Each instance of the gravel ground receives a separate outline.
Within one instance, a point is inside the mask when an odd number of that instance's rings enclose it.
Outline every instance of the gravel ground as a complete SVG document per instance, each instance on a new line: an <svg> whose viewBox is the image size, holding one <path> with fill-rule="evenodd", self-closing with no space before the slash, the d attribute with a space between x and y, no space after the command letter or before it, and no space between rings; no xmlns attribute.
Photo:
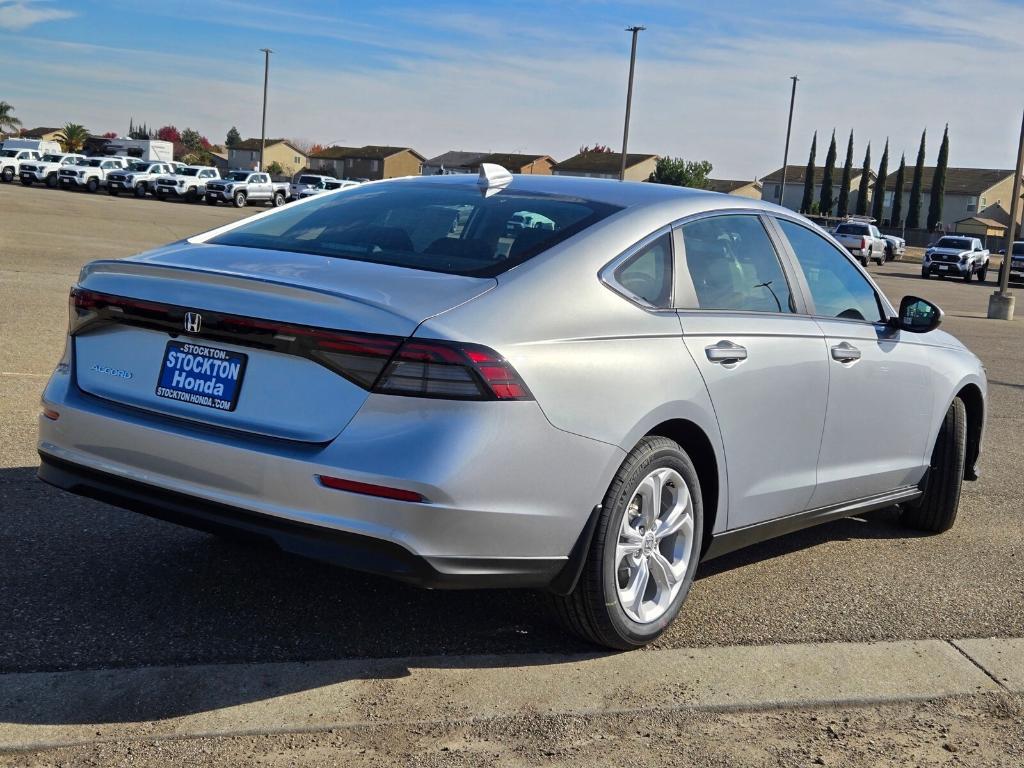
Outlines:
<svg viewBox="0 0 1024 768"><path fill-rule="evenodd" d="M256 212L120 198L1 185L0 207L5 213L0 242L0 511L0 672L210 662L291 660L468 653L585 651L550 624L542 597L526 592L428 592L259 549L244 547L55 491L36 481L34 444L39 394L63 344L67 291L84 261L122 256ZM980 482L966 485L958 525L943 537L914 536L899 528L891 511L831 524L726 556L703 567L682 617L658 644L663 648L715 644L1024 635L1024 527L1020 524L1024 493L1024 391L1023 320L1007 324L983 319L991 285L921 279L915 264L896 263L870 269L893 299L913 291L939 302L947 311L945 326L982 356L991 381L989 428Z"/></svg>
<svg viewBox="0 0 1024 768"><path fill-rule="evenodd" d="M139 741L87 745L44 752L0 755L0 766L39 768L46 766L219 766L258 765L276 768L287 766L408 766L418 768L469 768L555 765L582 768L685 765L700 768L728 766L841 766L845 768L904 768L908 766L1010 767L1024 764L1024 699L1018 696L990 695L934 702L841 709L723 713L666 712L596 716L520 717L471 723L457 721L440 725L363 727L322 732L179 740Z"/></svg>

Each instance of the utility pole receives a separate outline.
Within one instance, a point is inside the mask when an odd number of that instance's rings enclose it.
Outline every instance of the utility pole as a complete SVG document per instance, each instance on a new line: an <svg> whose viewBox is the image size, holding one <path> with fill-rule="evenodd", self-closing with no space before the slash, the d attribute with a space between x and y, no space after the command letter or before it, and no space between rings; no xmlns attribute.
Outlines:
<svg viewBox="0 0 1024 768"><path fill-rule="evenodd" d="M263 95L263 103L261 133L260 158L259 170L265 173L264 156L266 133L266 121L267 99L269 68L269 56L273 51L268 48L261 49L265 54L265 65Z"/></svg>
<svg viewBox="0 0 1024 768"><path fill-rule="evenodd" d="M621 162L619 180L624 181L627 163L627 149L634 76L638 33L646 29L644 26L633 26L624 30L632 33L632 39L630 63L625 115Z"/></svg>
<svg viewBox="0 0 1024 768"><path fill-rule="evenodd" d="M1007 228L1005 254L1002 259L998 290L990 294L987 316L991 319L1013 320L1015 297L1008 287L1013 250L1013 244L1017 235L1017 219L1020 208L1020 202L1024 156L1024 117L1022 123L1015 169L1015 175L1011 203L1010 220Z"/></svg>
<svg viewBox="0 0 1024 768"><path fill-rule="evenodd" d="M795 75L790 78L792 82L791 100L789 110L789 114L784 154L784 161L782 169L782 176L779 200L780 205L784 205L784 197L788 166L788 155L790 142L792 122L795 100L795 96L796 86L799 78Z"/></svg>

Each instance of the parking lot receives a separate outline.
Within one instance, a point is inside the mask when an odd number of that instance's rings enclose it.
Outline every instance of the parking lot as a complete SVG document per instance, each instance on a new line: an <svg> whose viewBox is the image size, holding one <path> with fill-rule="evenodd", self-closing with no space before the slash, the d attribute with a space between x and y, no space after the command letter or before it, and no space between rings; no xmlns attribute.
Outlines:
<svg viewBox="0 0 1024 768"><path fill-rule="evenodd" d="M125 256L262 210L176 204L1 185L0 202L0 511L0 673L231 662L303 661L345 658L587 651L550 622L542 596L524 592L430 592L218 539L57 491L36 481L35 433L40 393L64 343L68 290L83 263L96 258ZM966 484L956 528L941 536L917 536L898 526L891 511L829 524L726 556L703 567L679 622L657 643L658 648L779 643L1024 636L1024 319L1009 323L984 319L991 283L921 280L917 264L892 263L869 269L894 302L910 292L937 302L946 312L944 326L980 355L988 370L990 407L980 481Z"/></svg>
<svg viewBox="0 0 1024 768"><path fill-rule="evenodd" d="M0 671L219 661L280 660L483 652L580 650L550 623L536 594L514 592L427 592L266 551L254 550L61 493L36 482L35 427L40 391L63 346L68 289L82 264L94 258L123 256L259 211L165 203L3 185L0 200L5 222L0 238L0 373L3 404L0 544ZM893 263L871 269L892 299L915 291L945 307L945 326L982 356L991 382L990 408L981 481L966 485L959 522L953 531L940 537L914 537L897 526L889 513L831 524L731 555L705 566L681 619L660 644L666 646L831 640L1024 635L1024 503L1024 369L1022 324L984 320L990 285L920 279L916 265Z"/></svg>

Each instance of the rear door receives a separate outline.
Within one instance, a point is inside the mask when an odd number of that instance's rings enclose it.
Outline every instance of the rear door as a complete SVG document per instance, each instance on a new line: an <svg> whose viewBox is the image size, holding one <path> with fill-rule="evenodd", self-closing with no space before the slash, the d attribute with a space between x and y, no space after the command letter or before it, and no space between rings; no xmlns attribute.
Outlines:
<svg viewBox="0 0 1024 768"><path fill-rule="evenodd" d="M827 414L818 467L818 483L810 506L818 508L866 497L915 484L922 477L933 408L933 395L926 348L886 324L887 306L868 279L847 254L809 226L777 216L776 223L800 269L799 279L805 282L810 311L824 333L824 350L830 371Z"/></svg>
<svg viewBox="0 0 1024 768"><path fill-rule="evenodd" d="M728 528L742 527L802 511L810 501L816 485L816 469L826 410L829 370L823 351L823 333L815 321L803 313L803 298L786 274L775 234L758 213L728 213L703 216L682 223L676 233L683 258L677 304L685 346L703 376L719 422L725 450L729 489Z"/></svg>

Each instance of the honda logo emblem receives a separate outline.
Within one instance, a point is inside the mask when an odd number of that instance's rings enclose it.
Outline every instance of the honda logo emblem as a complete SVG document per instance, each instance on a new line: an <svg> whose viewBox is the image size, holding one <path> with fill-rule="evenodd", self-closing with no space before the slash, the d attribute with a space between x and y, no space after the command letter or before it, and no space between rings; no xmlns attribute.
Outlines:
<svg viewBox="0 0 1024 768"><path fill-rule="evenodd" d="M184 320L184 329L190 333L199 333L202 325L202 316L196 312L186 312Z"/></svg>

